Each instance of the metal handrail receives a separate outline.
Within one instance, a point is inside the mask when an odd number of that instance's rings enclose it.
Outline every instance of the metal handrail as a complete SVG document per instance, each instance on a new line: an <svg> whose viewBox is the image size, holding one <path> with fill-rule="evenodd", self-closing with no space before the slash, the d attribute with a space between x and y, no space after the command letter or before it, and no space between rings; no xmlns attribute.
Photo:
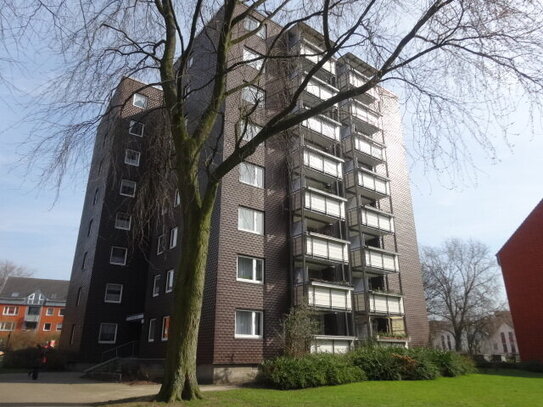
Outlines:
<svg viewBox="0 0 543 407"><path fill-rule="evenodd" d="M121 357L119 355L119 350L124 348L130 346L130 354L127 356L135 356L135 346L140 342L136 340L134 341L128 342L111 349L105 350L107 351L102 352L101 361L103 361L117 357ZM110 357L106 359L104 355L114 352L114 356Z"/></svg>

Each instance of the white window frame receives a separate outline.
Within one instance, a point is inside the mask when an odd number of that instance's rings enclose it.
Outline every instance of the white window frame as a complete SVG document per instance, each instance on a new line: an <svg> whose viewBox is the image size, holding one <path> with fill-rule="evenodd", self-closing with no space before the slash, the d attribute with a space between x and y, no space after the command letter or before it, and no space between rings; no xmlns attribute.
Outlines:
<svg viewBox="0 0 543 407"><path fill-rule="evenodd" d="M238 255L236 263L236 281L247 282L257 284L264 284L264 259L260 258L242 255ZM241 258L248 259L252 261L252 278L248 279L243 277L240 277L239 272L239 262ZM259 261L261 264L261 280L257 280L257 265Z"/></svg>
<svg viewBox="0 0 543 407"><path fill-rule="evenodd" d="M98 343L103 344L115 344L116 342L117 333L118 329L118 324L116 323L100 323L99 334L98 339ZM107 325L111 325L115 327L114 337L113 340L103 340L101 339L103 327Z"/></svg>
<svg viewBox="0 0 543 407"><path fill-rule="evenodd" d="M14 316L18 315L19 311L19 307L17 306L4 306L3 313L3 315L10 316ZM13 312L9 312L11 308L12 310L13 308Z"/></svg>
<svg viewBox="0 0 543 407"><path fill-rule="evenodd" d="M262 211L247 207L239 206L238 209L238 230L247 232L259 235L264 235L264 212ZM241 214L243 210L252 211L253 215L253 223L256 229L246 229L241 226ZM259 214L262 220L261 225L262 230L260 233L256 227L258 223Z"/></svg>
<svg viewBox="0 0 543 407"><path fill-rule="evenodd" d="M134 181L123 179L122 178L120 185L119 193L121 196L134 197L136 196L137 183ZM123 188L124 186L129 187L131 184L133 187L133 194L123 193Z"/></svg>
<svg viewBox="0 0 543 407"><path fill-rule="evenodd" d="M154 342L155 338L156 324L156 318L153 318L149 320L148 331L148 337L147 335L148 342Z"/></svg>
<svg viewBox="0 0 543 407"><path fill-rule="evenodd" d="M117 304L122 302L123 286L123 284L115 283L107 283L105 289L104 298L104 302L107 303L117 303ZM114 300L108 299L108 290L111 286L115 286L120 287L120 291L118 300Z"/></svg>
<svg viewBox="0 0 543 407"><path fill-rule="evenodd" d="M124 230L131 230L131 224L132 216L129 214L122 212L118 212L116 213L115 224L115 229ZM120 219L119 220L119 215L128 217L128 226L123 228L121 222L126 222L126 220Z"/></svg>
<svg viewBox="0 0 543 407"><path fill-rule="evenodd" d="M65 308L59 308L58 315L59 316L64 316L65 314Z"/></svg>
<svg viewBox="0 0 543 407"><path fill-rule="evenodd" d="M251 16L247 16L244 20L243 25L245 30L250 32L256 30L261 24L261 22L255 18ZM267 28L265 24L262 24L261 28L257 31L256 31L255 35L263 39L266 39L267 35Z"/></svg>
<svg viewBox="0 0 543 407"><path fill-rule="evenodd" d="M43 326L42 330L45 331L51 331L52 325L52 323L48 322L47 322L43 324ZM49 327L49 329L46 329L47 324Z"/></svg>
<svg viewBox="0 0 543 407"><path fill-rule="evenodd" d="M49 306L46 310L46 311L45 315L48 316L53 316L54 314L54 308L50 307Z"/></svg>
<svg viewBox="0 0 543 407"><path fill-rule="evenodd" d="M125 266L127 261L128 249L125 247L116 246L112 246L110 252L110 264L115 265ZM113 253L114 249L120 249L124 250L124 259L122 263L120 262L113 262Z"/></svg>
<svg viewBox="0 0 543 407"><path fill-rule="evenodd" d="M62 331L63 324L61 323L57 323L56 326L56 331Z"/></svg>
<svg viewBox="0 0 543 407"><path fill-rule="evenodd" d="M16 326L16 325L15 321L3 321L1 322L0 323L0 331L5 332L11 332L15 330Z"/></svg>
<svg viewBox="0 0 543 407"><path fill-rule="evenodd" d="M166 277L165 292L168 293L172 292L173 291L174 279L174 269L171 269L166 272Z"/></svg>
<svg viewBox="0 0 543 407"><path fill-rule="evenodd" d="M135 120L131 120L129 123L129 134L132 135L139 137L143 137L144 133L145 124L142 122L137 121ZM141 134L134 131L133 130L136 125L141 125Z"/></svg>
<svg viewBox="0 0 543 407"><path fill-rule="evenodd" d="M126 149L125 151L125 155L124 162L125 164L137 167L139 167L141 154L139 151L130 149ZM129 154L133 154L132 153L138 158L133 159L133 160L129 158Z"/></svg>
<svg viewBox="0 0 543 407"><path fill-rule="evenodd" d="M259 71L262 69L263 65L263 58L262 56L251 49L247 47L243 48L243 61L248 62L247 63L246 65L251 67ZM262 59L257 59L257 58L261 58Z"/></svg>
<svg viewBox="0 0 543 407"><path fill-rule="evenodd" d="M170 316L163 316L162 320L161 337L161 341L163 341L163 342L168 340L169 332L169 325ZM167 320L168 322L168 328L165 332L166 322ZM166 333L166 335L163 334Z"/></svg>
<svg viewBox="0 0 543 407"><path fill-rule="evenodd" d="M258 339L263 339L263 329L264 331L263 322L264 322L263 317L263 311L243 309L235 309L235 324L234 328L235 338ZM247 312L251 313L251 326L252 334L237 334L237 328L238 312ZM256 332L256 317L258 314L260 317L260 332Z"/></svg>
<svg viewBox="0 0 543 407"><path fill-rule="evenodd" d="M239 182L256 187L262 189L264 188L264 168L258 165L247 162L243 162L239 164ZM243 174L249 174L249 179L243 179Z"/></svg>
<svg viewBox="0 0 543 407"><path fill-rule="evenodd" d="M242 135L242 140L247 141L249 141L253 139L257 133L261 131L262 127L254 123L249 122L246 120L241 120L239 123L239 134Z"/></svg>
<svg viewBox="0 0 543 407"><path fill-rule="evenodd" d="M165 249L165 234L161 234L163 235L158 236L157 241L157 255L164 253Z"/></svg>
<svg viewBox="0 0 543 407"><path fill-rule="evenodd" d="M241 96L242 100L246 102L254 105L257 103L260 108L265 108L266 95L266 91L263 89L253 85L249 85L244 87L241 91Z"/></svg>
<svg viewBox="0 0 543 407"><path fill-rule="evenodd" d="M159 283L161 279L161 275L160 274L156 274L153 278L153 282L152 297L157 297L160 293L160 287Z"/></svg>
<svg viewBox="0 0 543 407"><path fill-rule="evenodd" d="M169 241L169 249L172 249L176 247L177 246L178 232L178 228L177 226L171 229L170 228Z"/></svg>
<svg viewBox="0 0 543 407"><path fill-rule="evenodd" d="M148 105L148 96L138 93L134 93L133 96L132 101L132 105L141 109L146 109Z"/></svg>

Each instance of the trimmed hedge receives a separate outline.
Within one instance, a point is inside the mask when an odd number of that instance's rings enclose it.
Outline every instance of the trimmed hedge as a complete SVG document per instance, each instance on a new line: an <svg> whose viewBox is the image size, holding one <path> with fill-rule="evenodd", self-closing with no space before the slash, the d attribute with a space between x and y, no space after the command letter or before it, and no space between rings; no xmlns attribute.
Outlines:
<svg viewBox="0 0 543 407"><path fill-rule="evenodd" d="M36 362L39 358L41 353L40 349L32 347L13 351L9 351L5 354L1 365L6 368L21 368L30 369L35 366ZM47 362L44 367L45 370L65 370L66 359L65 354L55 349L49 349L46 354Z"/></svg>
<svg viewBox="0 0 543 407"><path fill-rule="evenodd" d="M408 349L397 347L365 346L343 355L322 353L306 355L298 358L283 356L266 361L261 366L260 380L273 387L280 389L295 389L348 383L366 380L431 380L441 376L451 377L476 372L474 365L470 359L452 352L442 351L423 348Z"/></svg>
<svg viewBox="0 0 543 407"><path fill-rule="evenodd" d="M320 353L307 355L298 358L283 356L263 362L261 366L261 379L267 384L280 389L296 389L329 385L336 385L354 382L362 381L366 379L364 372L359 368L352 365L346 356Z"/></svg>

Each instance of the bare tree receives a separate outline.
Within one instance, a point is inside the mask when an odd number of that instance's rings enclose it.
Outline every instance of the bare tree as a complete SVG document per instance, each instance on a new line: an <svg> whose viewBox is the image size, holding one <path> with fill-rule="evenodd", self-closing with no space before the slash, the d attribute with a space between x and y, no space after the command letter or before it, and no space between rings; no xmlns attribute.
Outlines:
<svg viewBox="0 0 543 407"><path fill-rule="evenodd" d="M26 267L18 265L8 260L4 259L4 260L0 261L0 291L2 290L6 282L9 277L32 277L33 272Z"/></svg>
<svg viewBox="0 0 543 407"><path fill-rule="evenodd" d="M490 255L488 247L481 243L473 240L464 241L457 239L449 239L439 248L423 247L421 255L424 288L428 312L431 318L447 321L447 329L454 337L456 350L461 352L463 343L467 344L468 350L474 352L477 348L479 340L485 335L488 320L498 308L499 289L497 269L494 257Z"/></svg>
<svg viewBox="0 0 543 407"><path fill-rule="evenodd" d="M463 161L470 156L464 143L472 139L491 152L493 143L486 133L486 124L502 117L507 108L515 103L512 93L520 93L538 109L543 80L540 68L543 64L543 6L540 2L515 0L485 0L381 1L323 0L319 1L259 0L252 1L96 0L34 2L26 0L19 3L21 9L29 8L37 23L31 28L43 38L51 38L50 46L61 52L65 62L63 70L47 89L48 107L36 116L40 126L35 133L35 157L46 153L52 160L44 164L44 176L61 179L68 167L78 164L85 155L95 126L115 107L104 105L124 76L136 76L163 88L162 113L167 124L164 133L172 148L170 175L167 170L165 179L174 179L184 201L179 210L183 225L181 236L183 250L176 276L165 376L159 396L159 400L193 399L201 396L196 379L196 350L212 211L222 177L251 155L260 144L313 116L327 111L348 98L364 94L381 83L401 88L416 119L416 139L421 154L435 167ZM265 72L277 70L277 62L292 58L282 43L285 32L300 21L323 31L321 49L310 54L316 63L299 84L284 94L280 104L271 109L260 129L249 142L235 142L232 151L219 160L213 130L220 121L224 105L247 87L265 81ZM299 98L313 76L333 58L339 57L352 50L366 56L368 81L340 92L308 109L299 109ZM267 51L253 59L241 61L233 57L233 50L274 19L284 27L279 35L268 40ZM204 38L213 46L212 58L215 70L210 81L199 88L190 87L189 65L196 46ZM227 76L256 61L261 67L258 73L236 88L228 88ZM187 122L187 99L197 90L205 90L208 96L198 115ZM243 21L255 12L260 23L253 29L244 32ZM240 112L240 122L249 122L256 109Z"/></svg>

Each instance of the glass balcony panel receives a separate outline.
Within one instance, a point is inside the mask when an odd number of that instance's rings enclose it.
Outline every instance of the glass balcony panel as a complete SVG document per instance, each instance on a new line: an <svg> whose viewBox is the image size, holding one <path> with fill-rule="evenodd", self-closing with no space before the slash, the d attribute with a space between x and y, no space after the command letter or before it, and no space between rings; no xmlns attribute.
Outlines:
<svg viewBox="0 0 543 407"><path fill-rule="evenodd" d="M324 57L321 55L317 55L323 53L323 51L317 49L309 46L306 44L302 43L300 47L300 52L306 59L315 64L316 64ZM329 60L323 65L322 69L323 69L335 75L336 71L336 67L335 62Z"/></svg>
<svg viewBox="0 0 543 407"><path fill-rule="evenodd" d="M318 152L305 150L304 153L304 164L312 169L317 171L322 172L335 178L342 178L342 167L341 163L328 158L326 156L318 154Z"/></svg>
<svg viewBox="0 0 543 407"><path fill-rule="evenodd" d="M388 193L387 188L387 182L381 179L377 178L375 178L375 189L376 191L381 193L386 194Z"/></svg>
<svg viewBox="0 0 543 407"><path fill-rule="evenodd" d="M329 245L329 256L331 259L338 260L343 260L344 258L343 245L336 243L330 242Z"/></svg>

